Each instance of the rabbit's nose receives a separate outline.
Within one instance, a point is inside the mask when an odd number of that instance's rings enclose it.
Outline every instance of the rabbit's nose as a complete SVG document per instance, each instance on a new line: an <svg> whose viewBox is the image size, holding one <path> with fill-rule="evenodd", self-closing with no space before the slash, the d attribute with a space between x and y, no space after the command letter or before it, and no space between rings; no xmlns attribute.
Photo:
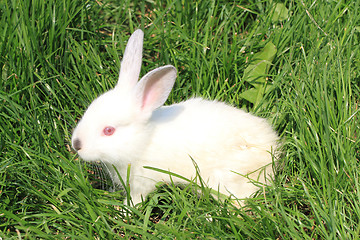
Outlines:
<svg viewBox="0 0 360 240"><path fill-rule="evenodd" d="M77 137L75 140L74 138L73 144L73 148L77 151L79 151L81 148L81 142Z"/></svg>

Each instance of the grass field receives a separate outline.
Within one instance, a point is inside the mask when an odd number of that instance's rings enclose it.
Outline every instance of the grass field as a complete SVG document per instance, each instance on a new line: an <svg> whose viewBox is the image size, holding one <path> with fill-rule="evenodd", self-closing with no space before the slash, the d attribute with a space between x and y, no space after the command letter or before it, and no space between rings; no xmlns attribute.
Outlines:
<svg viewBox="0 0 360 240"><path fill-rule="evenodd" d="M0 238L8 239L219 239L358 239L360 235L359 127L360 65L360 1L342 0L336 1L290 0L280 1L262 0L232 1L220 0L168 1L64 0L0 0L0 229ZM89 180L93 177L71 148L70 140L72 130L90 102L96 97L116 84L121 58L129 35L137 28L144 29L145 35L142 75L152 69L165 64L173 64L178 70L178 78L167 104L198 96L225 101L269 120L282 138L282 151L272 183L246 202L244 208L236 209L225 201L215 201L198 178L182 189L171 184L152 193L149 201L138 207L124 207L120 193L93 188ZM199 198L191 193L193 188L201 188L203 196Z"/></svg>

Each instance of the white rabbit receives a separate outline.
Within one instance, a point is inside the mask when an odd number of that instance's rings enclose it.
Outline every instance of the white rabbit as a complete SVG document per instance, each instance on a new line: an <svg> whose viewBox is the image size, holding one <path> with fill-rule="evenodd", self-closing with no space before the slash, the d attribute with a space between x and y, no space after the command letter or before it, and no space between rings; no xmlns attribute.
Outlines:
<svg viewBox="0 0 360 240"><path fill-rule="evenodd" d="M173 172L190 179L195 176L195 169L192 159L197 163L203 180L212 188L224 194L230 194L238 198L248 197L258 189L245 175L257 181L265 183L265 174L272 174L272 151L276 150L278 138L277 134L265 120L220 102L195 98L179 103L168 106L162 106L168 97L176 78L177 71L173 66L168 65L152 70L138 81L142 59L143 35L142 30L136 30L129 39L121 65L119 79L115 88L105 93L92 102L74 131L72 139L72 146L77 151L81 158L87 161L102 161L112 169L111 173L113 178L120 183L111 165L116 167L123 179L126 179L127 167L131 164L130 182L131 196L133 203L137 203L155 188L155 183L162 181L169 181L169 175L143 167L149 166Z"/></svg>

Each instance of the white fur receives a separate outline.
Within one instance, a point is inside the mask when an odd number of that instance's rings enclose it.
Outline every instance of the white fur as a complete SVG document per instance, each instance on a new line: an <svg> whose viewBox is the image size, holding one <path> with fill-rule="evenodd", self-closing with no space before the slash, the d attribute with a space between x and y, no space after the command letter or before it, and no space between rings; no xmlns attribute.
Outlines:
<svg viewBox="0 0 360 240"><path fill-rule="evenodd" d="M141 64L142 44L143 33L138 29L131 37L126 48L117 86L93 101L74 131L72 141L74 146L81 158L87 161L94 161L101 160L109 166L114 165L124 179L129 164L131 164L130 184L132 200L135 204L141 202L141 196L145 197L148 193L152 191L156 182L169 180L169 175L143 168L149 166L173 172L190 179L195 176L195 169L191 157L198 164L202 178L207 182L209 186L225 194L230 193L239 198L248 197L257 190L256 186L249 182L247 178L235 173L248 174L252 179L265 183L265 174L258 174L265 165L266 174L271 174L272 152L276 149L278 137L266 120L252 115L221 102L204 100L199 98L191 99L171 106L161 107L166 100L173 86L176 76L176 71L174 67L169 65L155 69L144 76L141 80L137 82ZM116 128L114 135L105 136L102 131L107 125ZM81 141L81 149L74 142ZM119 181L113 171L111 171L114 178Z"/></svg>

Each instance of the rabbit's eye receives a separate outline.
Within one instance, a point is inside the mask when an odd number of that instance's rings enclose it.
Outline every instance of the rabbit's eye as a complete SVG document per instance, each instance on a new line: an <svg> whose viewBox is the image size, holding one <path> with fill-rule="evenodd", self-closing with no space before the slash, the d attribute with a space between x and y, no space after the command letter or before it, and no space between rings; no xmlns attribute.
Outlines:
<svg viewBox="0 0 360 240"><path fill-rule="evenodd" d="M115 132L115 128L110 126L108 126L104 128L103 131L104 135L109 136L110 136Z"/></svg>

